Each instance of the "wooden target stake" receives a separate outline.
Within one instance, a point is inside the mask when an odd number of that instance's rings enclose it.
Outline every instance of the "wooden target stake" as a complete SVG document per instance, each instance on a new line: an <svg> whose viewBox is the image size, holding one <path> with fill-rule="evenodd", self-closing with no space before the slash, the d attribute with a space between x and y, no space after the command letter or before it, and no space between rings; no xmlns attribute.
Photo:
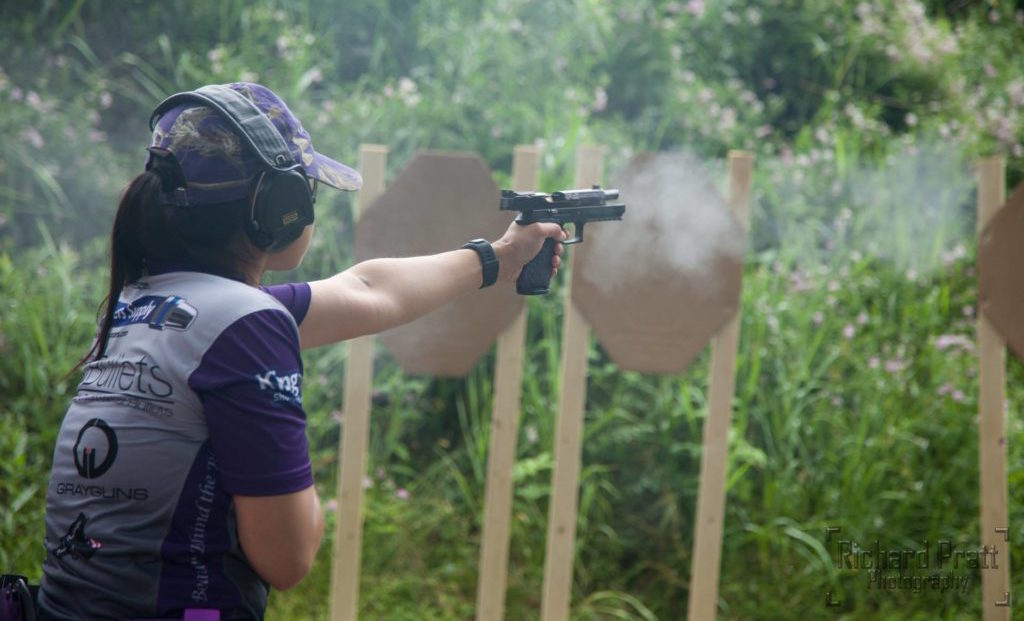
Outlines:
<svg viewBox="0 0 1024 621"><path fill-rule="evenodd" d="M569 618L575 533L577 518L577 501L581 454L581 442L586 385L586 359L589 340L589 327L571 300L571 281L564 273L566 288L560 379L560 393L556 426L551 496L549 509L541 619L545 621L563 621ZM596 146L581 146L577 152L574 187L589 187L600 182L603 168L603 150ZM569 262L571 270L577 254L572 251Z"/></svg>
<svg viewBox="0 0 1024 621"><path fill-rule="evenodd" d="M979 370L979 452L981 540L987 563L982 569L983 617L985 621L1010 620L1010 580L1008 530L1005 412L1005 376L1006 342L990 322L981 307L977 316L977 327ZM986 225L1006 201L1005 162L1002 157L991 157L978 161L977 230L980 235Z"/></svg>
<svg viewBox="0 0 1024 621"><path fill-rule="evenodd" d="M731 424L736 360L739 336L740 314L739 306L735 315L711 341L711 353L708 410L704 425L700 475L688 609L688 620L703 621L716 618L725 502L725 490L728 460L728 434ZM748 228L750 191L753 166L753 155L732 150L729 154L729 171L730 181L728 203L737 220L744 228Z"/></svg>
<svg viewBox="0 0 1024 621"><path fill-rule="evenodd" d="M478 575L476 616L477 621L498 621L503 619L507 586L509 534L513 500L513 478L516 455L527 310L526 305L499 338L496 348L496 364L494 380L494 390L483 526ZM515 147L513 165L513 189L520 191L536 190L539 182L540 148L521 145Z"/></svg>
<svg viewBox="0 0 1024 621"><path fill-rule="evenodd" d="M333 550L330 607L330 620L335 621L353 621L357 618L362 539L364 490L363 486L368 448L373 374L373 335L368 335L350 340L345 374L342 433L339 444L338 509ZM366 144L360 146L360 169L364 184L359 192L354 217L357 221L371 203L384 191L387 167L387 146Z"/></svg>

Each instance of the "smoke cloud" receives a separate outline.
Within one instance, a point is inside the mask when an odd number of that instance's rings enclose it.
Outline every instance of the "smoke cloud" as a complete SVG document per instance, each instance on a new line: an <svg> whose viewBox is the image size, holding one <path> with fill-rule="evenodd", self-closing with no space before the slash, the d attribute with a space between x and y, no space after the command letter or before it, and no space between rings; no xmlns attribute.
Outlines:
<svg viewBox="0 0 1024 621"><path fill-rule="evenodd" d="M964 254L964 245L973 235L973 211L972 194L975 184L965 152L956 145L923 138L894 145L890 154L878 163L834 162L831 158L814 161L805 156L762 159L755 163L755 176L758 180L752 214L754 237L776 248L799 267L829 264L838 256L871 257L883 260L913 277L927 277L943 269L951 256Z"/></svg>
<svg viewBox="0 0 1024 621"><path fill-rule="evenodd" d="M854 171L850 179L852 215L850 219L858 226L852 239L853 247L863 253L892 261L901 269L921 275L931 275L943 268L943 257L972 236L974 218L971 198L975 183L965 156L959 149L933 142L907 145L878 166Z"/></svg>
<svg viewBox="0 0 1024 621"><path fill-rule="evenodd" d="M872 257L888 262L912 278L929 278L966 253L965 246L974 234L973 193L976 185L965 150L947 142L920 138L895 145L885 159L876 163L836 162L833 155L757 158L754 163L750 238L758 251L771 247L789 263L804 270L831 264L838 257ZM607 293L659 274L666 278L684 278L708 297L716 294L722 260L743 259L747 237L727 208L724 192L728 181L725 160L704 161L688 151L641 155L613 175L613 183L627 207L623 223L597 223L588 228L579 266L580 276Z"/></svg>
<svg viewBox="0 0 1024 621"><path fill-rule="evenodd" d="M612 185L620 190L620 200L628 206L622 223L597 223L587 230L585 242L585 260L579 263L580 275L607 293L620 287L641 282L650 282L653 277L679 275L710 296L714 294L719 283L716 272L724 258L742 259L745 246L745 233L730 213L720 190L725 174L724 162L705 163L687 151L640 155L614 176Z"/></svg>

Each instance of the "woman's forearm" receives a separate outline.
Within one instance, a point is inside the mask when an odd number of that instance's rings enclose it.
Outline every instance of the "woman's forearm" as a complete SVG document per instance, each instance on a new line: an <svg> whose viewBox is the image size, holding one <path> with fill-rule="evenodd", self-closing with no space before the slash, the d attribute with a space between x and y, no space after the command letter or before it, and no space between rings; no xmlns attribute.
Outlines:
<svg viewBox="0 0 1024 621"><path fill-rule="evenodd" d="M369 260L352 267L349 271L369 289L378 302L377 325L374 332L391 328L411 321L430 312L463 294L479 288L482 281L482 269L480 260L475 251L468 249L459 249L438 254L403 258L382 258Z"/></svg>
<svg viewBox="0 0 1024 621"><path fill-rule="evenodd" d="M482 279L482 266L476 252L467 248L437 254L402 258L382 258L367 260L325 280L311 282L311 299L309 309L300 327L300 340L304 349L383 331L411 321L480 286Z"/></svg>
<svg viewBox="0 0 1024 621"><path fill-rule="evenodd" d="M383 331L414 320L481 286L483 279L482 261L476 251L466 248L430 255L401 258L381 258L364 261L330 278L309 283L311 290L310 306L299 328L301 344L304 349ZM491 245L498 261L498 281L513 282L527 262L537 255L546 236L562 241L566 236L557 224L536 223L524 226L512 224L504 236ZM553 272L560 263L561 244L556 244L552 265Z"/></svg>

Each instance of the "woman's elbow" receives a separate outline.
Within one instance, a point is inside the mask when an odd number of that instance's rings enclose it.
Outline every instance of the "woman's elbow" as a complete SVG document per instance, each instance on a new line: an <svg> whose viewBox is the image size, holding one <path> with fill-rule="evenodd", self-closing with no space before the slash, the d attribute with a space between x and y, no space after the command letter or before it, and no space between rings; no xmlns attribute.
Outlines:
<svg viewBox="0 0 1024 621"><path fill-rule="evenodd" d="M265 581L278 590L286 590L293 587L309 574L314 564L324 531L324 517L315 491L311 488L292 494L273 497L236 497L235 501L238 518L238 534L241 547L252 569Z"/></svg>
<svg viewBox="0 0 1024 621"><path fill-rule="evenodd" d="M319 541L318 537L316 542L309 542L304 545L294 545L283 549L278 547L270 554L266 554L266 550L258 551L254 554L247 554L250 565L257 574L274 589L280 591L285 591L295 586L300 582L311 572L316 559Z"/></svg>
<svg viewBox="0 0 1024 621"><path fill-rule="evenodd" d="M257 568L257 572L274 590L283 591L291 589L302 581L311 572L316 555L311 555L307 558L297 558L274 564L261 570Z"/></svg>

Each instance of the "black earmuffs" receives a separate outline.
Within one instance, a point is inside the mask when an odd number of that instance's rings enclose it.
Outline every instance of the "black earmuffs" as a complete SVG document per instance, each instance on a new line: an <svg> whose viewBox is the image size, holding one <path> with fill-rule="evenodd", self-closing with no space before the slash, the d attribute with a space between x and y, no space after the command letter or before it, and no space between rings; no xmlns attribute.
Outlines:
<svg viewBox="0 0 1024 621"><path fill-rule="evenodd" d="M263 162L264 168L254 181L250 191L251 210L246 225L246 232L254 245L271 253L285 248L301 235L303 229L314 221L313 207L315 198L309 179L300 164L296 163L283 138L271 121L253 102L227 86L219 85L207 85L196 90L174 94L160 103L151 115L150 126L151 131L161 116L170 109L182 103L195 103L209 107L218 113L252 149ZM147 170L155 168L160 176L170 203L181 206L189 206L185 186L186 182L179 163L171 151L150 146L150 156Z"/></svg>

